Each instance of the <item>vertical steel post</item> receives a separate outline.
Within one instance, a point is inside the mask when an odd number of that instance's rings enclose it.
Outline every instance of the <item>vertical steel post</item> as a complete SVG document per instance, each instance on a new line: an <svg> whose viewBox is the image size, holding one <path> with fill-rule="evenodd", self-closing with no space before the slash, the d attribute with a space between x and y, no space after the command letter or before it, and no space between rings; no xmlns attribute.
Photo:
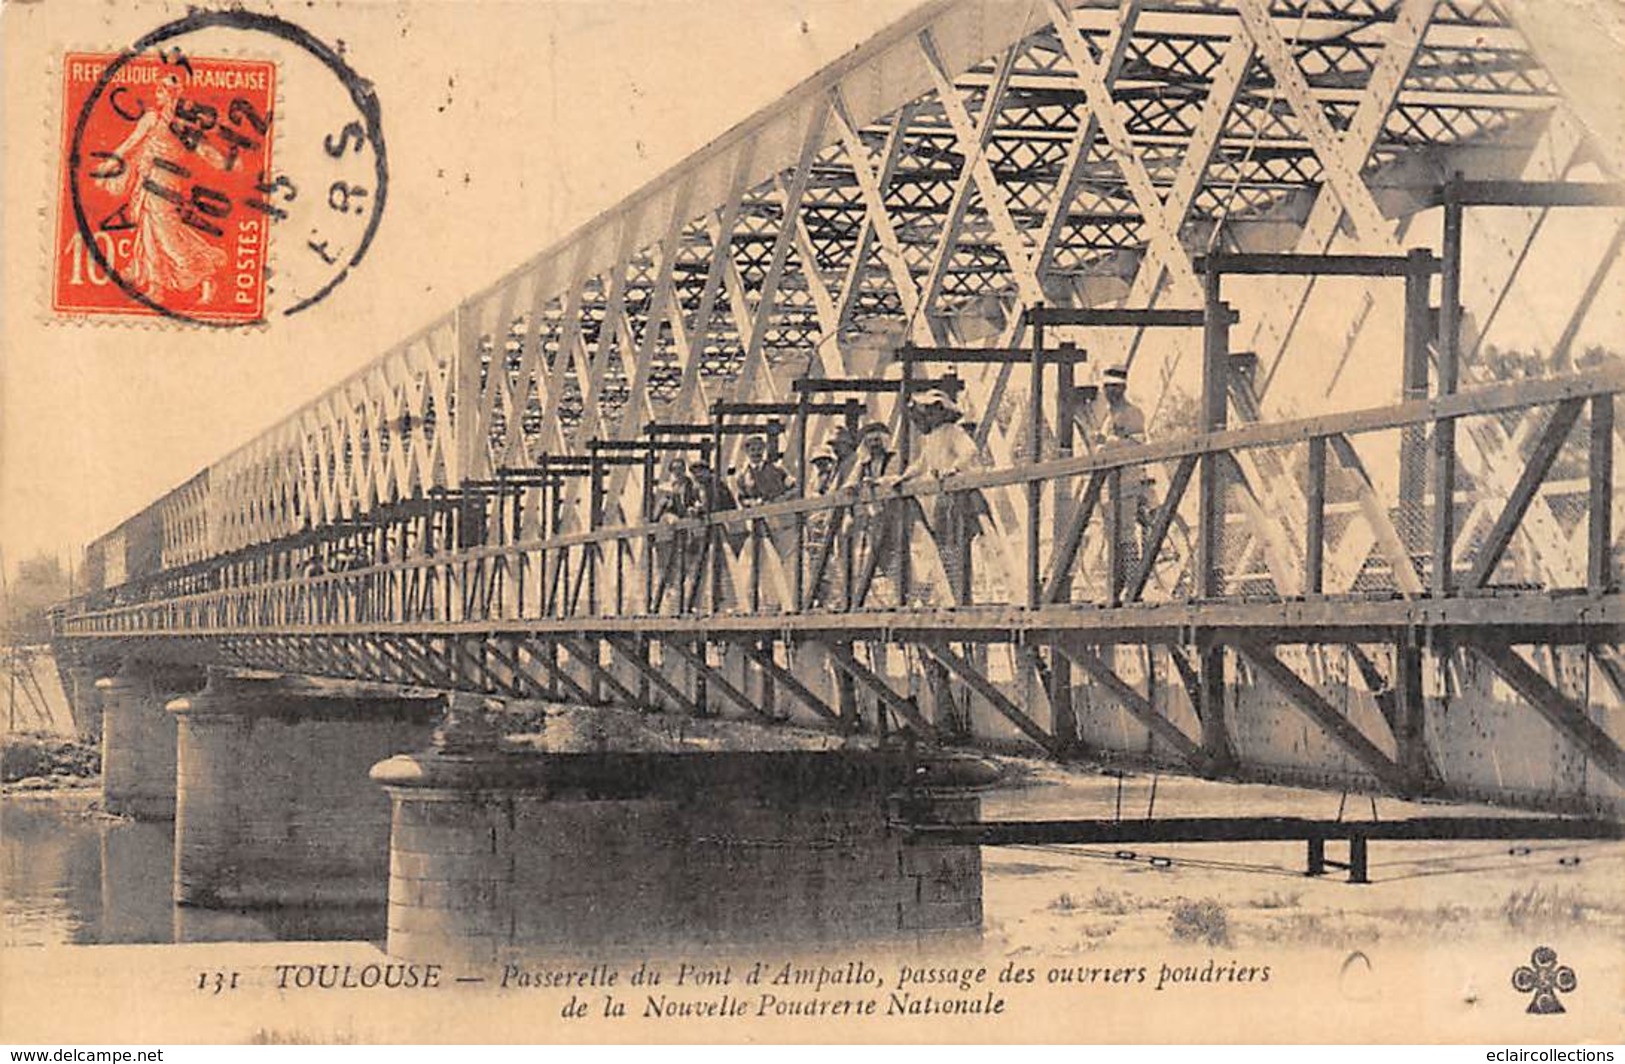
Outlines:
<svg viewBox="0 0 1625 1064"><path fill-rule="evenodd" d="M911 580L911 563L912 499L899 499L894 502L898 558L896 567L898 603L900 608L908 608ZM898 474L906 469L911 458L913 428L909 416L909 399L914 377L914 362L904 357L901 366L901 382L898 399L900 428L899 433Z"/></svg>
<svg viewBox="0 0 1625 1064"><path fill-rule="evenodd" d="M1397 758L1411 795L1421 794L1429 788L1432 772L1427 753L1425 730L1425 701L1423 681L1423 649L1407 640L1395 644L1395 676L1394 680L1395 708L1394 736L1396 743Z"/></svg>
<svg viewBox="0 0 1625 1064"><path fill-rule="evenodd" d="M799 410L797 416L798 429L794 441L796 449L796 476L802 498L810 497L812 492L808 477L808 461L807 446L809 430L809 393L801 392L798 397ZM801 511L794 515L794 563L792 589L792 607L799 612L805 599L806 567L806 538L807 512Z"/></svg>
<svg viewBox="0 0 1625 1064"><path fill-rule="evenodd" d="M856 540L858 536L859 526L857 505L853 505L849 508L850 516L847 526L843 529L838 518L832 518L831 534L840 536L839 544L843 610L849 612L856 608L855 597ZM868 533L872 541L874 534Z"/></svg>
<svg viewBox="0 0 1625 1064"><path fill-rule="evenodd" d="M643 477L642 494L642 523L648 524L654 522L655 483L658 475L656 454L651 447L644 453L642 468Z"/></svg>
<svg viewBox="0 0 1625 1064"><path fill-rule="evenodd" d="M1429 386L1429 352L1431 328L1429 302L1431 276L1426 249L1413 249L1409 252L1404 282L1404 294L1401 399L1405 401L1427 398ZM1401 430L1398 491L1400 535L1409 554L1416 555L1423 547L1426 474L1425 426L1411 425Z"/></svg>
<svg viewBox="0 0 1625 1064"><path fill-rule="evenodd" d="M854 733L862 730L862 719L858 704L855 679L843 668L835 667L834 672L837 690L838 714L847 730Z"/></svg>
<svg viewBox="0 0 1625 1064"><path fill-rule="evenodd" d="M1456 172L1448 185L1443 210L1441 296L1437 345L1437 396L1453 395L1458 387L1461 338L1461 281L1463 246L1463 209L1460 199L1461 174ZM1441 417L1434 427L1434 518L1432 592L1435 598L1447 597L1453 591L1453 562L1456 533L1455 506L1456 468L1455 419Z"/></svg>
<svg viewBox="0 0 1625 1064"><path fill-rule="evenodd" d="M1368 840L1364 835L1356 833L1349 838L1348 882L1352 884L1366 884L1370 882L1368 871Z"/></svg>
<svg viewBox="0 0 1625 1064"><path fill-rule="evenodd" d="M1203 360L1200 419L1202 432L1222 431L1228 421L1230 307L1220 299L1223 275L1217 263L1210 261L1204 284ZM1212 450L1202 456L1199 471L1199 500L1196 590L1197 598L1214 599L1223 593L1222 552L1226 505L1227 453ZM1203 749L1213 772L1223 772L1234 764L1235 757L1226 722L1224 647L1199 632L1197 636L1197 712L1200 720Z"/></svg>
<svg viewBox="0 0 1625 1064"><path fill-rule="evenodd" d="M1124 586L1124 511L1122 495L1124 468L1119 466L1109 469L1106 475L1106 489L1107 495L1104 515L1107 570L1107 605L1113 607L1120 605Z"/></svg>
<svg viewBox="0 0 1625 1064"><path fill-rule="evenodd" d="M1230 307L1219 299L1222 276L1216 264L1210 262L1205 281L1206 302L1203 341L1201 430L1209 433L1222 430L1227 424L1229 331ZM1223 593L1221 559L1225 512L1225 454L1214 451L1203 455L1199 475L1199 519L1197 553L1197 597L1214 598Z"/></svg>
<svg viewBox="0 0 1625 1064"><path fill-rule="evenodd" d="M607 541L600 539L589 545L590 554L584 556L583 564L587 566L588 610L595 614L599 611L601 602L608 597L611 579L603 545ZM600 456L589 463L588 486L588 531L603 531L608 524L607 503L607 485L604 480L609 468L607 460Z"/></svg>
<svg viewBox="0 0 1625 1064"><path fill-rule="evenodd" d="M758 663L757 672L760 678L761 703L760 707L765 715L774 719L781 719L775 711L776 689L774 675L763 665ZM769 660L774 660L775 640L767 639L757 642L757 649Z"/></svg>
<svg viewBox="0 0 1625 1064"><path fill-rule="evenodd" d="M639 705L651 705L652 692L651 683L645 670L638 670L638 692ZM646 633L640 633L637 637L637 653L645 665L652 665L652 638Z"/></svg>
<svg viewBox="0 0 1625 1064"><path fill-rule="evenodd" d="M1604 594L1614 589L1615 577L1612 556L1613 547L1614 461L1615 395L1603 394L1591 399L1588 463L1588 524L1587 587L1592 594Z"/></svg>
<svg viewBox="0 0 1625 1064"><path fill-rule="evenodd" d="M1224 646L1199 633L1196 646L1197 664L1197 710L1201 731L1201 747L1208 760L1210 773L1216 775L1234 768L1236 757L1226 718Z"/></svg>
<svg viewBox="0 0 1625 1064"><path fill-rule="evenodd" d="M655 592L658 564L656 547L657 535L651 531L644 539L643 564L644 582L644 611L646 615L655 613ZM645 482L643 492L643 520L646 525L654 526L655 520L655 480L656 456L651 447L646 454L643 467ZM648 681L640 671L640 699ZM642 702L647 705L647 698Z"/></svg>
<svg viewBox="0 0 1625 1064"><path fill-rule="evenodd" d="M603 459L595 449L589 460L589 480L588 529L595 534L602 528L603 513ZM587 554L584 559L587 567L588 591L588 611L591 616L598 614L598 572L601 559L600 544L596 539L586 545ZM595 673L595 687L597 682Z"/></svg>
<svg viewBox="0 0 1625 1064"><path fill-rule="evenodd" d="M675 531L673 538L674 559L676 563L676 577L677 587L676 608L679 616L686 614L690 607L688 569L689 557L688 530L680 528ZM699 531L702 540L707 531L703 526Z"/></svg>
<svg viewBox="0 0 1625 1064"><path fill-rule="evenodd" d="M749 524L749 535L751 558L751 581L749 591L749 604L752 613L759 613L761 606L761 582L760 575L762 560L762 538L764 522L759 518L752 518Z"/></svg>
<svg viewBox="0 0 1625 1064"><path fill-rule="evenodd" d="M723 534L723 526L718 521L713 508L721 499L725 490L725 476L726 470L722 444L722 415L713 415L712 458L713 474L712 497L708 502L706 518L705 540L710 568L710 593L712 613L721 613L724 564L723 554L726 544ZM702 596L697 592L695 596L696 609ZM705 574L699 574L702 581Z"/></svg>
<svg viewBox="0 0 1625 1064"><path fill-rule="evenodd" d="M1051 731L1055 737L1058 751L1065 756L1076 744L1077 730L1070 661L1063 653L1051 652L1049 698L1052 711ZM1061 358L1057 361L1056 436L1057 458L1071 456L1076 428L1074 402L1076 347L1069 343L1061 346ZM1051 554L1061 541L1068 518L1060 500L1073 497L1073 478L1056 479L1053 491L1054 529ZM1069 580L1062 589L1062 601L1070 600L1071 588Z"/></svg>
<svg viewBox="0 0 1625 1064"><path fill-rule="evenodd" d="M1306 495L1307 501L1304 592L1308 596L1318 596L1323 593L1325 538L1325 514L1327 459L1327 439L1321 435L1309 439L1308 451Z"/></svg>
<svg viewBox="0 0 1625 1064"><path fill-rule="evenodd" d="M1312 836L1307 839L1307 858L1305 875L1309 877L1316 877L1324 875L1326 870L1325 849L1325 839L1318 836Z"/></svg>
<svg viewBox="0 0 1625 1064"><path fill-rule="evenodd" d="M539 482L538 518L543 546L537 551L537 578L539 614L546 617L550 612L552 584L550 579L552 552L546 545L556 533L551 500L553 478L544 472ZM550 689L557 685L550 672Z"/></svg>
<svg viewBox="0 0 1625 1064"><path fill-rule="evenodd" d="M642 523L652 526L655 522L656 488L658 461L656 453L652 447L644 453L642 496ZM644 611L645 615L654 613L654 593L657 563L656 536L651 533L644 537L642 558ZM647 679L639 672L640 698L643 704L648 704L642 693L647 686ZM640 645L647 645L640 640Z"/></svg>
<svg viewBox="0 0 1625 1064"><path fill-rule="evenodd" d="M1028 409L1029 422L1028 463L1038 463L1042 457L1043 391L1043 322L1035 319L1032 328L1032 344L1030 364L1031 379ZM1035 479L1027 483L1027 604L1030 609L1037 609L1041 603L1042 583L1039 553L1042 498L1042 481Z"/></svg>
<svg viewBox="0 0 1625 1064"><path fill-rule="evenodd" d="M624 615L625 609L626 557L630 549L630 540L618 538L615 541L615 581L614 612L616 616Z"/></svg>
<svg viewBox="0 0 1625 1064"><path fill-rule="evenodd" d="M859 524L856 504L848 508L848 516L843 533L843 524L837 511L832 511L830 534L839 538L840 561L843 610L850 611L855 607L854 597L856 553L856 543ZM859 433L862 422L863 407L856 406L849 409L846 419L850 439L855 450L849 458L850 462L849 469L862 460L862 449L859 443ZM845 672L837 669L837 675L844 676Z"/></svg>

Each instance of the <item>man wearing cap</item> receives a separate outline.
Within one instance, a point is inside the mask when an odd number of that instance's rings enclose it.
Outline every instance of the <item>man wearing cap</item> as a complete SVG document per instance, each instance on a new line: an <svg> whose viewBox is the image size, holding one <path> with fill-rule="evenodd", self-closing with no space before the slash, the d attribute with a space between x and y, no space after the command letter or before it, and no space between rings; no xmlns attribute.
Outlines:
<svg viewBox="0 0 1625 1064"><path fill-rule="evenodd" d="M887 518L890 512L888 505L874 497L877 490L895 479L891 472L894 454L890 447L891 430L883 423L874 420L860 430L858 449L852 466L840 483L841 489L856 488L863 500L854 504L849 532L860 549L866 546L870 555L876 558L876 576L889 579L896 568L895 523Z"/></svg>
<svg viewBox="0 0 1625 1064"><path fill-rule="evenodd" d="M667 461L665 473L654 487L652 520L659 522L670 523L688 516L693 512L699 501L698 488L688 469L688 464L681 455L674 455Z"/></svg>
<svg viewBox="0 0 1625 1064"><path fill-rule="evenodd" d="M852 428L847 424L843 422L837 425L826 446L834 455L837 467L844 467L848 459L852 457L859 449L859 441Z"/></svg>
<svg viewBox="0 0 1625 1064"><path fill-rule="evenodd" d="M809 457L809 462L812 468L812 474L809 479L808 495L824 495L835 487L839 471L840 457L832 445L826 444Z"/></svg>
<svg viewBox="0 0 1625 1064"><path fill-rule="evenodd" d="M1142 443L1146 441L1146 420L1143 411L1127 397L1127 368L1120 364L1105 369L1102 378L1102 392L1105 408L1098 420L1097 443L1131 442Z"/></svg>
<svg viewBox="0 0 1625 1064"><path fill-rule="evenodd" d="M696 515L722 512L736 508L737 503L725 480L719 479L709 463L704 461L694 461L690 466L690 471L697 490L696 504L690 512Z"/></svg>
<svg viewBox="0 0 1625 1064"><path fill-rule="evenodd" d="M733 477L733 493L740 507L747 508L786 499L796 487L796 480L783 466L777 454L770 454L767 437L753 434L744 441L745 464ZM775 517L764 523L775 550L782 552L789 544L788 536L794 526L793 518ZM731 546L738 551L750 537L751 526L742 524L730 527L728 537Z"/></svg>
<svg viewBox="0 0 1625 1064"><path fill-rule="evenodd" d="M860 431L856 461L842 483L841 487L850 487L877 484L886 474L894 456L889 446L892 432L882 422L870 422Z"/></svg>
<svg viewBox="0 0 1625 1064"><path fill-rule="evenodd" d="M832 446L825 444L808 458L810 469L806 490L807 498L825 496L838 488L840 457ZM821 555L825 556L825 545L835 527L834 520L837 514L835 509L826 508L807 511L805 518L805 548L808 554L807 573L814 573L817 568L817 560ZM827 587L831 575L826 564L811 597L811 601L823 601L823 591Z"/></svg>
<svg viewBox="0 0 1625 1064"><path fill-rule="evenodd" d="M746 465L735 477L734 494L739 505L748 507L760 503L771 503L787 495L795 486L795 480L778 461L769 461L767 440L764 436L753 435L744 442Z"/></svg>
<svg viewBox="0 0 1625 1064"><path fill-rule="evenodd" d="M1122 470L1119 485L1119 512L1124 523L1119 543L1118 568L1120 581L1128 581L1141 564L1142 540L1152 521L1151 507L1152 481L1146 466L1129 466ZM1102 376L1102 397L1105 409L1097 417L1096 441L1101 444L1146 443L1146 420L1143 411L1127 397L1127 367L1120 364L1106 369Z"/></svg>

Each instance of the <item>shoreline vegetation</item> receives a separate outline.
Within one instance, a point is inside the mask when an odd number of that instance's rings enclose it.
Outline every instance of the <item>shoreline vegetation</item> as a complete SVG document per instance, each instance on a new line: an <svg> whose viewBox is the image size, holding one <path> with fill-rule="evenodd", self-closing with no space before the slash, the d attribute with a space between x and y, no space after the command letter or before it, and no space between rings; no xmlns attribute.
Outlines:
<svg viewBox="0 0 1625 1064"><path fill-rule="evenodd" d="M0 785L6 795L79 789L95 785L99 781L101 769L100 751L96 745L60 736L30 732L7 734L0 743Z"/></svg>

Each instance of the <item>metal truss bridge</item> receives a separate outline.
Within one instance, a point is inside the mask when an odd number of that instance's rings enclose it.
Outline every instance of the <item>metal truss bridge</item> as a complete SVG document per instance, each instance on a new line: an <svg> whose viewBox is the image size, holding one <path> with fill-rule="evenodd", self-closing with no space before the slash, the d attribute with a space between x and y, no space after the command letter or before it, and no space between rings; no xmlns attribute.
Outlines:
<svg viewBox="0 0 1625 1064"><path fill-rule="evenodd" d="M1465 0L959 0L926 6L117 527L86 552L93 591L58 612L59 653L76 664L204 664L910 735L921 742L985 742L1201 773L1619 814L1625 793L1622 550L1615 397L1625 384L1619 353L1579 345L1588 315L1619 291L1621 138L1520 3ZM803 486L810 456L843 426L886 423L900 472L925 448L906 399L927 388L957 396L980 458L961 469L851 485L675 521L652 521L653 477L672 455L733 467L746 433L771 434ZM1551 235L1581 211L1593 237L1541 357L1512 365L1491 342L1539 276ZM1152 426L1147 442L1097 443L1096 367L1122 363Z"/></svg>

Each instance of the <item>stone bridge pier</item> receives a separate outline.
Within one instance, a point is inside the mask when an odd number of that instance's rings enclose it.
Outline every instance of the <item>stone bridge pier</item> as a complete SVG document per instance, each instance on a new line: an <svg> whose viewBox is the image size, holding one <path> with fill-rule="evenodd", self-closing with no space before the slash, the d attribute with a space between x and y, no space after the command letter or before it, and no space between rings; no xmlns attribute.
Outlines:
<svg viewBox="0 0 1625 1064"><path fill-rule="evenodd" d="M102 735L102 720L101 697L97 687L97 669L87 664L74 664L61 669L61 675L65 680L64 689L76 736L83 742L99 743Z"/></svg>
<svg viewBox="0 0 1625 1064"><path fill-rule="evenodd" d="M176 813L176 723L164 710L165 703L178 694L203 686L204 674L199 670L156 665L128 657L116 674L96 681L94 688L99 697L102 767L103 808L111 813L156 820L172 819Z"/></svg>
<svg viewBox="0 0 1625 1064"><path fill-rule="evenodd" d="M178 726L174 898L185 905L238 908L383 903L387 895L390 803L368 779L369 770L378 760L428 744L443 703L437 698L361 692L353 685L326 685L272 676L235 676L212 670L204 690L168 703L169 716Z"/></svg>
<svg viewBox="0 0 1625 1064"><path fill-rule="evenodd" d="M897 821L974 821L980 800L965 787L998 776L988 763L970 758L915 759L899 749L560 753L505 746L491 728L453 710L431 749L382 761L371 775L393 799L387 949L394 957L476 962L591 944L610 949L671 945L679 942L809 944L975 932L981 927L981 863L977 846L909 845Z"/></svg>

